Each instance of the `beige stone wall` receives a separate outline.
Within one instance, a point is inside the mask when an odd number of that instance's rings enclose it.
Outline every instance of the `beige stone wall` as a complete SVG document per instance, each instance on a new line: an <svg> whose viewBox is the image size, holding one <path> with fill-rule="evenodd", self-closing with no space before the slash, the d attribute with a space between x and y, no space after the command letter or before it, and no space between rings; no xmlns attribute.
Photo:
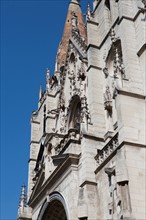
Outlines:
<svg viewBox="0 0 146 220"><path fill-rule="evenodd" d="M62 163L57 166L54 161L52 171L50 168L51 156L58 156L58 162L60 159L60 153L80 155L80 157L78 165L68 165L59 178L50 186L46 188L33 207L32 214L32 220L36 220L39 214L44 201L53 192L58 192L64 197L70 220L86 217L90 220L108 219L112 219L116 220L121 218L136 219L145 220L145 172L145 154L146 144L145 133L146 129L145 104L145 89L146 71L145 58L146 54L145 47L145 28L144 15L137 7L144 7L141 1L114 1L109 1L111 6L105 5L105 1L94 1L94 15L87 22L87 47L85 51L82 39L71 37L66 58L67 62L64 71L64 76L59 81L63 84L56 83L41 99L39 103L39 108L32 121L30 156L29 169L28 197L30 197L31 191L33 185L34 169L36 165L36 160L40 151L40 140L44 134L45 139L44 150L42 154L42 167L40 171L44 170L44 175L43 184L45 185L48 179L51 179L53 174ZM72 97L77 97L76 101L81 100L82 104L81 109L83 117L81 124L80 134L75 135L69 133L71 128L69 124L72 111L75 104ZM110 110L105 108L105 89L108 84L111 93L112 109L111 127L110 128L107 113L111 113ZM117 149L113 149L114 144L113 137L118 132L118 144ZM44 106L46 106L46 133L43 131L44 121ZM108 76L102 71L106 66L109 72ZM102 157L99 165L96 159L101 153ZM72 52L75 56L75 61L70 60ZM84 75L80 75L79 70L82 66ZM122 50L116 53L116 49ZM111 147L107 148L108 142ZM118 75L114 73L119 70ZM113 32L111 37L111 27ZM63 105L59 104L63 101Z"/></svg>

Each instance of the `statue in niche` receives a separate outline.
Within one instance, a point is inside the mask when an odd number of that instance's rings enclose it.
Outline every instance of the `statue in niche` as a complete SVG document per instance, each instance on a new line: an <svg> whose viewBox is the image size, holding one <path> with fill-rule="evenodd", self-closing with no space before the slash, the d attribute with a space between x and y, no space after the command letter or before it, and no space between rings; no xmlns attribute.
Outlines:
<svg viewBox="0 0 146 220"><path fill-rule="evenodd" d="M109 86L107 84L106 87L104 95L104 105L105 109L111 112L112 110L112 97Z"/></svg>
<svg viewBox="0 0 146 220"><path fill-rule="evenodd" d="M81 66L78 71L78 76L77 76L80 83L80 89L81 97L84 97L85 95L86 85L85 81L86 77L86 75L84 67L84 63L82 61Z"/></svg>
<svg viewBox="0 0 146 220"><path fill-rule="evenodd" d="M106 102L107 101L111 101L112 99L112 98L109 86L107 85L106 84L106 89L104 95L104 101Z"/></svg>
<svg viewBox="0 0 146 220"><path fill-rule="evenodd" d="M65 108L63 105L60 109L60 126L61 124L60 131L61 133L65 132L66 122Z"/></svg>

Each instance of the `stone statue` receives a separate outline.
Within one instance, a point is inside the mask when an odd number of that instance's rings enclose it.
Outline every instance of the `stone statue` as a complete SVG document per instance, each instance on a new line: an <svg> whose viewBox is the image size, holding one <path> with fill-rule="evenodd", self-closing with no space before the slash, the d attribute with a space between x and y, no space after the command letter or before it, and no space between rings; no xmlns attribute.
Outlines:
<svg viewBox="0 0 146 220"><path fill-rule="evenodd" d="M112 98L109 86L107 85L106 84L106 89L104 95L104 101L106 102L107 101L111 101Z"/></svg>
<svg viewBox="0 0 146 220"><path fill-rule="evenodd" d="M108 69L106 66L103 70L105 77L106 78L107 78L109 74Z"/></svg>

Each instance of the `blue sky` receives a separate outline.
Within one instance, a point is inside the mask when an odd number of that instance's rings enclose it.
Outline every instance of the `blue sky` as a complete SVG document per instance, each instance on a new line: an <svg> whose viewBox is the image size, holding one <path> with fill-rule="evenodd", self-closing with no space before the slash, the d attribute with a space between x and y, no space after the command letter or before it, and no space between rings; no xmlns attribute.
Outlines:
<svg viewBox="0 0 146 220"><path fill-rule="evenodd" d="M0 166L1 172L1 190L0 194L1 212L0 220L16 219L17 215L17 210L22 183L27 184L27 178L29 154L30 130L30 116L32 111L37 109L38 97L40 83L45 89L45 72L48 66L53 74L55 59L57 50L62 34L68 7L69 0L56 0L52 1L48 0L41 0L37 1L33 0L16 1L10 0L1 0L1 156L1 162ZM87 6L87 0L82 0L81 4L84 13Z"/></svg>

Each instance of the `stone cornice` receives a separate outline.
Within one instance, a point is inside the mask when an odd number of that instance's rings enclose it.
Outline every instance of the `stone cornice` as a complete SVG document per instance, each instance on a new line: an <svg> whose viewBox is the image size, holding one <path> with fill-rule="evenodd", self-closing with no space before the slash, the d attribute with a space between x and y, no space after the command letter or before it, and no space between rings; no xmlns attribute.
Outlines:
<svg viewBox="0 0 146 220"><path fill-rule="evenodd" d="M144 13L140 10L138 10L138 11L134 17L132 18L133 17L123 16L119 19L118 24L119 25L122 21L124 19L134 22L138 17L141 13Z"/></svg>
<svg viewBox="0 0 146 220"><path fill-rule="evenodd" d="M99 137L95 136L92 134L87 134L83 133L83 137L84 137L88 139L92 139L92 140L104 142L104 138L103 137Z"/></svg>
<svg viewBox="0 0 146 220"><path fill-rule="evenodd" d="M40 144L40 141L32 141L34 140L30 141L30 145L33 144Z"/></svg>
<svg viewBox="0 0 146 220"><path fill-rule="evenodd" d="M87 24L92 24L96 26L98 26L100 24L96 22L91 20L87 20Z"/></svg>
<svg viewBox="0 0 146 220"><path fill-rule="evenodd" d="M119 17L117 17L117 18L111 27L106 35L102 41L99 46L93 44L89 44L87 47L86 51L88 51L90 47L92 47L99 50L100 48L101 50L101 48L107 39L110 35L111 29L113 29L115 27L119 20Z"/></svg>
<svg viewBox="0 0 146 220"><path fill-rule="evenodd" d="M49 189L64 175L64 174L68 169L70 167L73 165L75 165L77 166L79 162L80 156L81 155L70 154L66 154L66 156L61 164L59 165L58 166L46 181L42 186L37 194L30 197L30 200L28 201L28 205L33 208L37 203L39 201L40 195L41 197L47 194L45 193L50 190Z"/></svg>
<svg viewBox="0 0 146 220"><path fill-rule="evenodd" d="M87 73L92 67L93 69L102 70L102 68L94 65L90 65L87 70Z"/></svg>
<svg viewBox="0 0 146 220"><path fill-rule="evenodd" d="M97 183L92 181L85 180L80 186L80 187L84 187L86 185L90 185L97 186Z"/></svg>
<svg viewBox="0 0 146 220"><path fill-rule="evenodd" d="M38 160L31 158L28 160L28 164L29 163L32 161L36 162Z"/></svg>
<svg viewBox="0 0 146 220"><path fill-rule="evenodd" d="M132 97L141 99L145 99L146 97L145 95L140 94L127 91L121 90L117 90L118 94L119 94Z"/></svg>

